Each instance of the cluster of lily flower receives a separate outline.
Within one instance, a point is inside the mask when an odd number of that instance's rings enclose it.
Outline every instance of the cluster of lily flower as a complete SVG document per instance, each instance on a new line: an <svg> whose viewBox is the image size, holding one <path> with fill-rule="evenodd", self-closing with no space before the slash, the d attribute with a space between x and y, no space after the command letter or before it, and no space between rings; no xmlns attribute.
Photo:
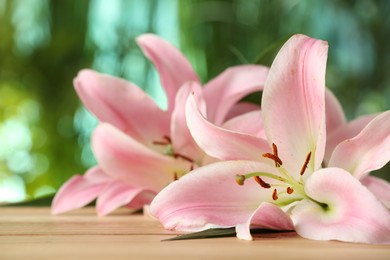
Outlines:
<svg viewBox="0 0 390 260"><path fill-rule="evenodd" d="M319 240L336 240L366 243L390 243L390 183L368 173L381 168L390 160L390 111L360 117L348 123L338 100L324 85L328 46L326 42L295 34L284 44L270 68L256 65L245 65L229 68L203 86L187 60L173 45L154 35L146 34L137 38L137 43L159 72L168 102L167 110L160 109L152 99L138 87L132 83L90 70L82 70L74 80L74 86L82 102L100 121L93 134L91 144L98 164L83 175L75 175L62 186L53 200L52 213L57 214L85 206L96 198L97 215L105 215L122 206L138 209L150 204L150 213L168 229L193 232L215 227L235 227L238 238L252 240L250 229L259 228L282 230L294 230L302 237ZM257 91L263 91L261 106L241 101L244 96Z"/></svg>

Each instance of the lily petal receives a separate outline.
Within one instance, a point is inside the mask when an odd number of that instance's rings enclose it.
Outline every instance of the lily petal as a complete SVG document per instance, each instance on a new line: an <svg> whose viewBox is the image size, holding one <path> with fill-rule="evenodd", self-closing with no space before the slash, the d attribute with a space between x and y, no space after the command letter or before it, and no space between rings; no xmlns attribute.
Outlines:
<svg viewBox="0 0 390 260"><path fill-rule="evenodd" d="M96 204L96 208L99 216L103 216L108 214L120 207L128 204L143 192L145 192L145 190L141 188L135 188L125 184L121 181L116 180L112 182L103 189L98 198ZM153 200L150 196L149 201L145 201L145 204L149 203ZM154 195L155 193L151 191L148 192ZM137 207L133 209L138 209Z"/></svg>
<svg viewBox="0 0 390 260"><path fill-rule="evenodd" d="M92 137L92 147L97 160L100 166L107 174L132 186L148 189L158 192L162 188L173 180L174 173L182 174L183 169L190 169L189 163L176 160L171 157L162 155L137 142L129 136L125 134L109 124L100 124L95 130Z"/></svg>
<svg viewBox="0 0 390 260"><path fill-rule="evenodd" d="M152 202L151 207L151 212L163 224L165 228L186 231L197 231L212 227L231 227L244 222L250 217L252 213L258 206L259 201L268 201L272 200L272 191L262 188L252 179L248 179L243 186L239 186L235 181L236 174L242 174L259 171L273 172L274 167L259 162L249 161L226 161L215 163L198 168L187 174L179 180L172 183L161 191Z"/></svg>
<svg viewBox="0 0 390 260"><path fill-rule="evenodd" d="M194 140L188 128L185 113L185 107L187 98L193 93L203 110L205 111L206 105L201 95L202 91L201 87L198 83L194 82L189 82L184 84L178 92L176 97L175 106L172 114L171 129L171 136L173 136L172 143L174 151L180 151L180 154L185 156L191 159L199 165L202 160L204 153L199 147Z"/></svg>
<svg viewBox="0 0 390 260"><path fill-rule="evenodd" d="M222 128L228 129L237 132L249 134L255 136L259 138L266 139L264 128L262 122L262 117L261 112L260 110L257 110L239 115L229 120L222 125Z"/></svg>
<svg viewBox="0 0 390 260"><path fill-rule="evenodd" d="M145 212L150 206L151 201L153 200L156 195L156 194L154 191L148 190L145 189L134 197L133 198L127 206L128 207L132 209L143 209L144 212L143 212L146 217L148 213L149 212Z"/></svg>
<svg viewBox="0 0 390 260"><path fill-rule="evenodd" d="M390 208L390 183L386 181L383 179L368 175L362 179L361 180L362 184L368 188L389 210Z"/></svg>
<svg viewBox="0 0 390 260"><path fill-rule="evenodd" d="M151 34L144 34L135 39L147 58L148 57L154 65L159 73L162 86L164 87L167 96L168 104L168 111L172 111L174 107L175 96L178 90L185 82L189 81L200 82L191 65L181 52L170 43L163 39Z"/></svg>
<svg viewBox="0 0 390 260"><path fill-rule="evenodd" d="M350 139L358 135L367 125L370 122L377 116L380 115L377 113L375 114L365 115L357 118L348 123L343 125L338 128L329 131L327 136L326 151L324 159L324 163L328 164L333 152L337 145L338 145L343 141Z"/></svg>
<svg viewBox="0 0 390 260"><path fill-rule="evenodd" d="M390 159L390 111L387 111L374 118L356 137L344 141L337 146L334 151L329 162L329 166L342 168L352 173L355 177L359 179L369 172L382 168Z"/></svg>
<svg viewBox="0 0 390 260"><path fill-rule="evenodd" d="M326 88L325 97L326 122L326 128L327 133L329 133L338 128L346 124L346 118L341 105L337 98L335 96L331 91L330 89Z"/></svg>
<svg viewBox="0 0 390 260"><path fill-rule="evenodd" d="M141 142L147 143L151 140L155 140L169 134L169 114L158 107L151 97L148 96L145 92L135 85L124 80L90 70L85 69L79 72L78 76L74 79L74 86L79 96L83 103L100 121L109 123Z"/></svg>
<svg viewBox="0 0 390 260"><path fill-rule="evenodd" d="M325 125L325 74L327 55L327 42L313 39L303 35L295 35L289 39L279 52L272 65L264 89L262 99L263 118L263 122L269 142L277 145L280 157L287 170L298 179L301 168L309 152L313 154L308 166L308 172L320 167L324 155L326 138Z"/></svg>
<svg viewBox="0 0 390 260"><path fill-rule="evenodd" d="M339 240L349 242L372 243L390 243L390 212L377 200L375 196L347 171L339 168L329 168L316 171L307 181L305 186L305 190L310 197L327 206L320 206L315 202L308 200L300 201L292 211L292 217L297 233L303 237L318 240Z"/></svg>
<svg viewBox="0 0 390 260"><path fill-rule="evenodd" d="M277 206L271 203L266 202L262 203L245 223L237 225L236 228L237 238L245 240L253 240L250 230L251 227L261 228L265 229L282 230L294 230L294 227L291 218L282 210Z"/></svg>
<svg viewBox="0 0 390 260"><path fill-rule="evenodd" d="M187 101L186 110L186 115L188 127L193 137L199 146L210 156L223 160L235 160L239 159L252 160L260 160L263 153L268 150L268 143L264 140L247 134L236 132L216 126L207 120L201 113L198 108L194 97L190 96Z"/></svg>
<svg viewBox="0 0 390 260"><path fill-rule="evenodd" d="M208 105L208 117L210 121L218 125L222 123L225 119L227 114L234 104L247 95L253 92L262 90L263 86L268 74L269 69L265 66L251 65L242 65L227 69L204 86L204 96Z"/></svg>
<svg viewBox="0 0 390 260"><path fill-rule="evenodd" d="M89 170L84 176L76 175L69 179L66 183L62 185L58 192L56 194L53 200L51 210L52 214L59 214L76 209L80 208L86 205L94 200L105 186L111 181L111 178L105 175L103 171L99 167L94 167Z"/></svg>

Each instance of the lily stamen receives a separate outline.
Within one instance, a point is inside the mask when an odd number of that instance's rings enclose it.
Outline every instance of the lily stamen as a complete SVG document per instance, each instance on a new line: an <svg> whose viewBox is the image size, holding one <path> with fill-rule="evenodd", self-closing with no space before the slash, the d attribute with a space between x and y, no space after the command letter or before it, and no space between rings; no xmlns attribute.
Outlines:
<svg viewBox="0 0 390 260"><path fill-rule="evenodd" d="M272 194L272 198L274 201L278 200L280 195L290 195L294 193L298 194L303 197L306 197L305 192L303 188L303 183L294 179L281 164L283 163L278 154L278 149L276 145L272 142L272 147L273 153L264 153L262 156L270 159L274 161L280 175L276 175L271 173L261 172L256 172L250 173L243 175L236 175L236 182L240 185L244 185L244 181L249 178L253 178L261 187L267 189L274 188ZM301 172L301 176L305 171L310 161L311 156L311 152L309 152L302 167ZM262 177L273 179L277 181L276 183L269 183L263 180ZM280 187L284 189L279 193L276 187ZM284 200L277 203L285 203L285 198Z"/></svg>
<svg viewBox="0 0 390 260"><path fill-rule="evenodd" d="M287 181L286 179L282 177L271 173L261 172L251 172L253 173L244 174L246 175L237 174L235 177L236 182L240 185L243 185L246 179L258 177L265 177L273 179L281 182L285 182ZM272 185L274 185L273 183Z"/></svg>
<svg viewBox="0 0 390 260"><path fill-rule="evenodd" d="M278 167L279 167L283 164L282 161L277 155L269 153L266 153L262 154L263 157L271 159L275 162L275 166Z"/></svg>
<svg viewBox="0 0 390 260"><path fill-rule="evenodd" d="M194 161L190 158L184 155L177 153L175 153L172 155L175 159L179 158L183 159L191 163L194 163Z"/></svg>
<svg viewBox="0 0 390 260"><path fill-rule="evenodd" d="M272 143L273 154L280 159L278 155L278 151L277 147L275 143ZM279 163L275 161L275 167L280 167L281 163L280 165Z"/></svg>
<svg viewBox="0 0 390 260"><path fill-rule="evenodd" d="M281 202L278 196L283 195L291 195L292 193L296 193L304 196L304 192L302 189L302 184L299 183L290 178L285 178L281 176L270 173L264 172L251 172L253 173L241 174L236 174L235 179L236 183L241 186L245 184L245 179L253 178L262 188L267 189L273 188L272 194L272 198L274 201L278 200L278 204L285 203L287 198L283 198ZM268 178L272 180L278 181L274 183L264 181L263 177ZM279 192L277 189L277 187L283 190ZM279 170L283 169L283 167L278 167ZM298 200L295 197L294 200Z"/></svg>
<svg viewBox="0 0 390 260"><path fill-rule="evenodd" d="M153 141L152 143L155 145L171 145L172 143L172 141L170 137L165 135L161 138L165 140L163 141Z"/></svg>
<svg viewBox="0 0 390 260"><path fill-rule="evenodd" d="M169 136L165 136L164 134L163 139L164 139L170 144L172 144L172 141L170 137Z"/></svg>
<svg viewBox="0 0 390 260"><path fill-rule="evenodd" d="M278 156L278 151L277 147L275 143L272 143L273 153L275 156Z"/></svg>
<svg viewBox="0 0 390 260"><path fill-rule="evenodd" d="M160 145L165 146L163 145L167 145L171 144L164 141L153 141L152 143L155 145Z"/></svg>
<svg viewBox="0 0 390 260"><path fill-rule="evenodd" d="M303 175L309 163L311 156L311 152L308 153L310 154L308 154L302 167L300 173L301 177Z"/></svg>
<svg viewBox="0 0 390 260"><path fill-rule="evenodd" d="M278 198L277 189L275 188L272 194L272 199L276 201Z"/></svg>
<svg viewBox="0 0 390 260"><path fill-rule="evenodd" d="M264 181L258 176L254 176L254 180L262 187L266 189L272 188L270 187L272 186L268 183Z"/></svg>
<svg viewBox="0 0 390 260"><path fill-rule="evenodd" d="M168 136L163 135L165 136L161 137L165 140L163 141L153 141L152 143L155 145L168 145L172 144L171 138Z"/></svg>

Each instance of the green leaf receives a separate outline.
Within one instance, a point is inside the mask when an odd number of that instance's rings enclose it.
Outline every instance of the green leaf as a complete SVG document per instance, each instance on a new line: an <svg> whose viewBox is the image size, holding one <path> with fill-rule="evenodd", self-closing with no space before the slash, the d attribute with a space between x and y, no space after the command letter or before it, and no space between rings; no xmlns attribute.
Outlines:
<svg viewBox="0 0 390 260"><path fill-rule="evenodd" d="M181 235L171 238L162 240L163 241L172 241L179 240L198 239L214 238L223 237L232 237L236 236L236 232L234 227L230 228L220 228L208 229L203 231L197 232Z"/></svg>
<svg viewBox="0 0 390 260"><path fill-rule="evenodd" d="M234 227L230 227L232 228L216 228L208 229L203 231L186 234L180 235L172 238L161 240L164 241L172 241L181 240L200 239L215 238L230 237L234 237L236 236L236 232ZM259 229L251 229L251 233L252 235L259 234L276 234L280 233L291 232L291 230L281 230Z"/></svg>

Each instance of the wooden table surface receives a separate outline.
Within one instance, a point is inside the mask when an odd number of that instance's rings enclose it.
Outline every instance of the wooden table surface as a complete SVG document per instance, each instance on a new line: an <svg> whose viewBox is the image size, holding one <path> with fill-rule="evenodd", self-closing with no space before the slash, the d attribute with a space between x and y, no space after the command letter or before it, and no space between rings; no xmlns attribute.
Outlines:
<svg viewBox="0 0 390 260"><path fill-rule="evenodd" d="M161 240L175 236L176 234L163 229L157 221L139 214L131 214L126 210L119 210L115 214L105 217L97 217L93 208L86 208L58 216L52 216L48 207L0 207L0 259L248 259L252 258L261 259L369 259L390 259L390 245L372 245L345 243L333 241L315 241L303 239L293 233L282 233L262 234L256 235L255 241L243 241L233 237L221 238L161 242Z"/></svg>

